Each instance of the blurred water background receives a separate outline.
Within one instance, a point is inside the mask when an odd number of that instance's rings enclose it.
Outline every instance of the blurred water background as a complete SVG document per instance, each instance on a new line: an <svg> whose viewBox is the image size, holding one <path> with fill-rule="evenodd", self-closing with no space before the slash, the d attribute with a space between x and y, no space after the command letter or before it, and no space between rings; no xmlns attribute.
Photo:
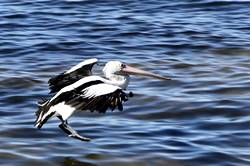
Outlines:
<svg viewBox="0 0 250 166"><path fill-rule="evenodd" d="M13 0L1 0L0 7L0 145L0 164L6 166L28 165L91 166L191 166L249 166L250 162L250 42L250 2L246 0L184 0L180 1L174 0L58 0L27 0L23 1ZM51 120L40 131L32 126L35 119L36 103L42 97L49 98L47 81L51 77L67 69L85 59L94 57L100 59L102 64L110 60L119 60L137 67L166 76L170 76L174 80L167 82L139 77L132 77L128 90L134 92L135 96L125 104L123 112L111 112L106 114L92 113L80 113L70 119L72 126L82 134L94 139L88 143L69 138L58 128L59 120Z"/></svg>

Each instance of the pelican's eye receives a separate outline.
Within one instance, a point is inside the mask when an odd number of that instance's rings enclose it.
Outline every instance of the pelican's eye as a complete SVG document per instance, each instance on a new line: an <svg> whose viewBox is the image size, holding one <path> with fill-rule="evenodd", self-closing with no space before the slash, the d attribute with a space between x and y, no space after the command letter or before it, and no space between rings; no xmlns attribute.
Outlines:
<svg viewBox="0 0 250 166"><path fill-rule="evenodd" d="M122 69L126 67L126 65L125 64L121 64L121 67Z"/></svg>

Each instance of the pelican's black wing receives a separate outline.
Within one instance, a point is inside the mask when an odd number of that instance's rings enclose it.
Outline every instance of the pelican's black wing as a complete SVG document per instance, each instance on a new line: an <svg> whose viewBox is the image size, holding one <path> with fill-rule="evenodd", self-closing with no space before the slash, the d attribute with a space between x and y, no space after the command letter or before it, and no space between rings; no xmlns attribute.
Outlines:
<svg viewBox="0 0 250 166"><path fill-rule="evenodd" d="M75 96L70 100L65 103L66 104L70 105L71 107L75 107L76 109L84 111L86 110L90 110L91 112L96 111L101 113L105 113L108 109L111 109L112 111L117 108L121 111L123 110L123 102L125 102L128 100L128 96L124 91L123 93L122 89L116 86L111 85L103 83L99 84L97 84L89 87L81 91L81 93L75 94L74 93Z"/></svg>
<svg viewBox="0 0 250 166"><path fill-rule="evenodd" d="M93 66L98 60L94 58L92 59L88 59L80 63L68 70L52 78L48 81L50 89L51 90L50 93L54 93L59 91L63 88L78 81L79 80L84 77L89 76L92 74L91 71Z"/></svg>
<svg viewBox="0 0 250 166"><path fill-rule="evenodd" d="M55 112L55 110L51 112L53 114L48 114L48 112L52 106L54 106L58 104L63 103L69 102L75 99L75 98L79 98L79 96L83 94L83 90L87 89L88 87L92 87L93 85L102 84L104 83L102 78L98 76L89 76L84 78L83 78L76 82L72 84L67 86L62 89L49 100L48 100L41 102L38 103L39 108L38 109L36 112L36 114L37 118L35 123L36 127L41 128L42 126L47 120L51 115L52 117ZM65 111L66 109L65 114L67 114L67 108L65 109L62 107L60 108ZM48 118L44 118L44 116L46 117Z"/></svg>
<svg viewBox="0 0 250 166"><path fill-rule="evenodd" d="M99 80L91 81L85 83L80 86L76 87L73 89L62 91L60 91L57 95L53 97L49 104L49 106L51 106L64 101L65 105L69 105L74 108L78 110L84 110L82 111L90 110L91 112L96 111L101 113L105 113L109 108L113 111L116 107L117 108L121 111L123 110L123 102L127 101L128 99L128 95L124 92L123 92L121 88L113 85L105 84Z"/></svg>

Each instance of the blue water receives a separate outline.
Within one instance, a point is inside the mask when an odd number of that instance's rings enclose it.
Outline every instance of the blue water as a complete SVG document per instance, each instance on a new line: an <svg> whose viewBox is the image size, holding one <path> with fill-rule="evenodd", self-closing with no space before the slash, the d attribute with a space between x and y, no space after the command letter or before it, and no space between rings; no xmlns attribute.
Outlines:
<svg viewBox="0 0 250 166"><path fill-rule="evenodd" d="M250 1L238 0L185 0L181 1L159 0L142 0L138 1L128 0L117 1L106 0L102 1L94 0L38 0L34 1L2 0L0 4L0 142L0 164L7 166L45 165L120 166L249 166L250 162L250 46ZM36 103L41 97L50 98L47 82L49 78L60 73L83 60L93 57L98 58L102 64L110 60L119 60L148 71L171 77L174 80L166 82L142 77L132 77L128 90L133 92L135 96L125 103L123 112L109 112L105 114L82 112L72 117L69 121L76 130L83 135L92 138L92 142L81 142L68 137L58 128L59 120L50 120L40 131L32 126L35 120ZM94 72L100 75L101 67L95 66Z"/></svg>

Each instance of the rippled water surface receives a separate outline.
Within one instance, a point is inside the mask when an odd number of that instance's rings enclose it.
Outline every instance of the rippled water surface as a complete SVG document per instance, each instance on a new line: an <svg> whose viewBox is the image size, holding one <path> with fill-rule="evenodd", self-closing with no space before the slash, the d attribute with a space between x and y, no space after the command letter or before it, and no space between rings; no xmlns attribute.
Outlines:
<svg viewBox="0 0 250 166"><path fill-rule="evenodd" d="M66 166L70 165L93 166L196 166L249 166L250 162L250 54L250 2L245 0L232 1L228 0L185 0L181 1L159 0L123 0L119 1L109 0L53 0L28 0L24 1L12 0L2 0L0 4L0 119L0 165L59 165ZM105 114L82 112L71 118L70 122L81 134L92 138L91 142L81 142L68 137L58 128L59 120L50 120L40 131L33 127L37 102L41 97L49 98L47 81L51 77L67 69L85 59L93 57L99 58L101 64L111 60L119 60L137 67L166 76L170 76L174 80L166 82L140 77L132 77L128 90L134 92L135 96L125 103L123 112L116 111ZM101 71L100 66L96 66L96 72Z"/></svg>

